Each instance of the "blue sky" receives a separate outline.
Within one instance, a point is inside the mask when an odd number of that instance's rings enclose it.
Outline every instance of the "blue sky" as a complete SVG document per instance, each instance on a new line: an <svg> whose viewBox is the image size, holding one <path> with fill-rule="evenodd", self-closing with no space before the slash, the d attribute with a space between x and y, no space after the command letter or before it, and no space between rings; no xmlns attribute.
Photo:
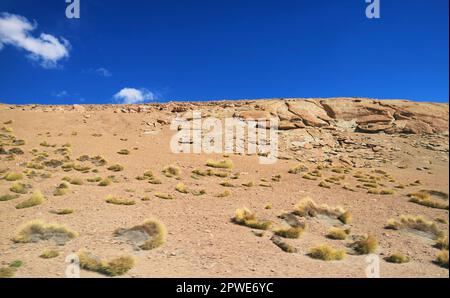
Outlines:
<svg viewBox="0 0 450 298"><path fill-rule="evenodd" d="M199 100L287 97L323 97L354 96L380 98L401 98L425 101L449 102L449 63L448 0L381 0L381 19L368 19L365 14L366 0L162 0L158 1L126 0L81 0L81 19L67 19L65 15L66 0L0 0L0 19L6 20L0 28L0 102L17 104L32 103L48 104L111 103L128 98L137 101ZM30 30L13 33L5 27L13 15L20 16L19 22L32 24ZM56 39L51 42L42 39L42 32Z"/></svg>

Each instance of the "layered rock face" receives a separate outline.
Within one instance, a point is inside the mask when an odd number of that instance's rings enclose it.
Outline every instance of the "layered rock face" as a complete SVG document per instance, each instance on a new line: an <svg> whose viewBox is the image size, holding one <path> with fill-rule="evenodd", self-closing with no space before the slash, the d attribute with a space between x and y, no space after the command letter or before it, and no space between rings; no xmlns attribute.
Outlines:
<svg viewBox="0 0 450 298"><path fill-rule="evenodd" d="M98 106L94 105L56 106L45 106L46 111L56 110L85 113L90 111L103 110L111 110L117 113L150 113L154 116L163 118L163 123L169 123L171 116L184 115L191 119L193 110L200 110L203 116L212 116L220 118L231 117L246 119L268 119L276 116L280 121L279 130L290 130L308 127L322 128L332 130L356 131L366 133L383 133L392 134L396 133L419 134L448 133L449 128L449 105L445 104L418 102L403 100L382 100L362 98L329 98L327 99L277 99L255 100L219 101L203 102L170 102L166 104L118 105ZM42 108L42 106L31 105L27 106L9 106L9 108L34 109Z"/></svg>

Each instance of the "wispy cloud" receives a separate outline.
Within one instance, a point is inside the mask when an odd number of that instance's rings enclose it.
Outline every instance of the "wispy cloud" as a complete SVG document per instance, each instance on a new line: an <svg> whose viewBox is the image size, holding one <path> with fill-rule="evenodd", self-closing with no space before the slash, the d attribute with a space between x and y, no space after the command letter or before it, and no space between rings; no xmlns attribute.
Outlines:
<svg viewBox="0 0 450 298"><path fill-rule="evenodd" d="M157 99L157 98L156 94L146 89L124 88L123 89L114 95L113 98L117 101L124 104L132 104L141 103L147 101L152 101Z"/></svg>
<svg viewBox="0 0 450 298"><path fill-rule="evenodd" d="M70 94L67 91L63 90L62 91L53 93L54 96L59 98L66 97Z"/></svg>
<svg viewBox="0 0 450 298"><path fill-rule="evenodd" d="M95 70L95 72L99 75L105 77L111 77L112 75L112 74L108 69L101 67Z"/></svg>
<svg viewBox="0 0 450 298"><path fill-rule="evenodd" d="M0 13L0 50L6 45L11 45L28 52L28 56L31 60L36 61L45 68L54 68L58 66L58 61L69 56L70 43L65 38L59 38L49 34L41 33L39 37L35 37L30 34L38 27L36 22L31 23L29 20L22 16L8 13Z"/></svg>

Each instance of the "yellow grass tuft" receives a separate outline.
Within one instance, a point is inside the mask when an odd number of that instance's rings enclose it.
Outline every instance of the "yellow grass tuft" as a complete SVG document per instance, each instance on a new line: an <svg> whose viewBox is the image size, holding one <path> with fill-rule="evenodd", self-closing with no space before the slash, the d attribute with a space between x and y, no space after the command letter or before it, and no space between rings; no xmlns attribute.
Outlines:
<svg viewBox="0 0 450 298"><path fill-rule="evenodd" d="M231 192L228 190L227 190L223 191L224 192L218 194L217 196L216 194L216 197L221 198L227 197L231 195Z"/></svg>
<svg viewBox="0 0 450 298"><path fill-rule="evenodd" d="M309 256L314 259L317 259L327 261L341 260L345 258L346 254L344 250L341 250L335 249L327 245L322 245L311 248L309 252Z"/></svg>
<svg viewBox="0 0 450 298"><path fill-rule="evenodd" d="M375 236L369 234L361 240L355 241L351 246L357 253L362 255L374 253L378 247L378 242Z"/></svg>
<svg viewBox="0 0 450 298"><path fill-rule="evenodd" d="M232 161L228 159L224 160L216 161L212 160L208 160L206 163L206 166L214 168L229 169L233 168L233 166L234 166Z"/></svg>
<svg viewBox="0 0 450 298"><path fill-rule="evenodd" d="M305 227L303 226L300 226L296 227L278 228L274 230L274 234L281 237L286 238L290 238L294 239L298 238L304 233L305 229Z"/></svg>
<svg viewBox="0 0 450 298"><path fill-rule="evenodd" d="M23 174L19 173L9 173L7 174L2 178L8 181L13 181L22 180L24 178Z"/></svg>
<svg viewBox="0 0 450 298"><path fill-rule="evenodd" d="M177 184L175 188L176 190L177 191L181 193L186 194L190 192L186 189L186 188L184 184L184 183L181 182Z"/></svg>
<svg viewBox="0 0 450 298"><path fill-rule="evenodd" d="M107 168L109 171L118 172L123 171L124 169L124 167L118 164L114 164Z"/></svg>
<svg viewBox="0 0 450 298"><path fill-rule="evenodd" d="M45 199L42 193L38 190L34 192L30 198L18 204L15 208L18 209L23 209L33 207L42 204L45 200Z"/></svg>
<svg viewBox="0 0 450 298"><path fill-rule="evenodd" d="M435 247L439 249L448 250L449 250L449 240L447 236L442 236L436 240Z"/></svg>
<svg viewBox="0 0 450 298"><path fill-rule="evenodd" d="M328 232L327 237L331 239L338 240L344 240L347 238L349 231L347 230L336 227L332 227Z"/></svg>
<svg viewBox="0 0 450 298"><path fill-rule="evenodd" d="M271 241L282 250L285 252L290 253L296 253L297 251L297 249L293 246L288 243L287 243L277 236L272 236ZM261 236L263 236L262 234Z"/></svg>
<svg viewBox="0 0 450 298"><path fill-rule="evenodd" d="M408 263L410 260L411 259L407 256L401 253L396 252L385 258L386 261L390 263L400 264L404 263Z"/></svg>
<svg viewBox="0 0 450 298"><path fill-rule="evenodd" d="M443 250L437 254L436 258L435 263L444 268L449 268L449 251L447 250Z"/></svg>
<svg viewBox="0 0 450 298"><path fill-rule="evenodd" d="M131 152L127 149L123 149L117 152L117 153L121 155L129 155L130 153Z"/></svg>
<svg viewBox="0 0 450 298"><path fill-rule="evenodd" d="M410 202L418 204L424 206L432 208L447 210L449 210L449 204L446 202L442 201L438 199L433 199L429 192L421 191L419 192L407 194L410 198Z"/></svg>
<svg viewBox="0 0 450 298"><path fill-rule="evenodd" d="M69 208L64 208L66 209L61 209L49 211L52 213L58 215L66 215L71 214L75 211L74 210Z"/></svg>
<svg viewBox="0 0 450 298"><path fill-rule="evenodd" d="M315 217L319 214L321 214L339 219L339 220L345 224L351 223L351 216L350 212L345 210L341 207L331 207L325 204L317 205L311 198L307 197L302 199L299 203L295 205L294 210L294 214L302 217L307 216Z"/></svg>
<svg viewBox="0 0 450 298"><path fill-rule="evenodd" d="M12 267L3 267L5 268L0 268L0 278L10 278L14 277L15 273L17 269Z"/></svg>
<svg viewBox="0 0 450 298"><path fill-rule="evenodd" d="M175 177L177 177L181 175L181 169L179 167L175 166L168 166L164 168L162 172L165 176L170 178Z"/></svg>
<svg viewBox="0 0 450 298"><path fill-rule="evenodd" d="M20 196L16 194L16 195L7 194L5 195L0 196L0 202L9 201L15 199L16 199Z"/></svg>
<svg viewBox="0 0 450 298"><path fill-rule="evenodd" d="M143 250L151 250L161 246L165 243L167 235L166 227L158 220L154 219L148 219L142 225L136 226L130 229L119 229L115 231L115 235L118 236L124 235L128 232L142 232L146 234L149 238L143 243L139 245L139 248Z"/></svg>
<svg viewBox="0 0 450 298"><path fill-rule="evenodd" d="M38 257L45 259L50 259L55 258L59 256L59 252L55 250L47 249L42 252L42 254Z"/></svg>
<svg viewBox="0 0 450 298"><path fill-rule="evenodd" d="M69 182L70 184L79 186L84 184L83 180L80 178L71 178Z"/></svg>
<svg viewBox="0 0 450 298"><path fill-rule="evenodd" d="M232 220L234 223L256 229L266 230L270 228L272 224L270 221L261 221L257 219L255 214L253 213L248 209L244 207L245 208L237 209L237 211L236 209L235 216Z"/></svg>
<svg viewBox="0 0 450 298"><path fill-rule="evenodd" d="M26 194L28 193L28 189L26 185L22 183L15 183L10 187L10 191L19 194Z"/></svg>
<svg viewBox="0 0 450 298"><path fill-rule="evenodd" d="M80 263L80 267L85 270L96 272L108 276L118 276L122 275L126 273L134 267L135 263L135 258L128 256L123 256L109 260L104 260L100 259L85 251L81 251L77 253Z"/></svg>
<svg viewBox="0 0 450 298"><path fill-rule="evenodd" d="M66 183L64 182L57 186L57 187L54 193L54 196L61 196L66 195L69 191L69 185Z"/></svg>
<svg viewBox="0 0 450 298"><path fill-rule="evenodd" d="M133 200L124 199L111 196L112 195L109 195L106 200L107 203L117 205L124 205L126 206L135 205L136 202Z"/></svg>
<svg viewBox="0 0 450 298"><path fill-rule="evenodd" d="M102 180L98 183L98 186L104 187L108 186L113 182L108 178L106 178Z"/></svg>
<svg viewBox="0 0 450 298"><path fill-rule="evenodd" d="M174 198L173 196L168 194L158 192L154 194L154 196L165 200L173 200Z"/></svg>
<svg viewBox="0 0 450 298"><path fill-rule="evenodd" d="M288 173L293 174L299 174L303 172L307 172L309 169L305 166L301 164L298 165L293 167L288 170Z"/></svg>
<svg viewBox="0 0 450 298"><path fill-rule="evenodd" d="M35 242L41 240L49 240L55 238L63 238L67 240L73 239L78 236L78 233L62 225L55 223L50 223L48 224L42 221L37 220L29 222L20 227L16 235L14 236L13 241L17 243L26 243Z"/></svg>
<svg viewBox="0 0 450 298"><path fill-rule="evenodd" d="M421 216L402 215L399 220L393 219L388 220L386 228L391 229L397 230L404 229L414 229L420 231L433 233L437 239L443 236L443 231L439 229L436 223L428 220Z"/></svg>

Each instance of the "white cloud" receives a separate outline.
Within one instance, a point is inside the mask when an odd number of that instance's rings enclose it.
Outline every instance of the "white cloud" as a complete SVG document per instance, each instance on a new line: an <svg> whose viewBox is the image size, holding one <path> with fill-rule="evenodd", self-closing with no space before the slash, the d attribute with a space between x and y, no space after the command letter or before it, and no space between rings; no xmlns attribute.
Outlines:
<svg viewBox="0 0 450 298"><path fill-rule="evenodd" d="M62 90L62 91L54 93L54 96L59 98L66 97L70 94L66 91L64 90Z"/></svg>
<svg viewBox="0 0 450 298"><path fill-rule="evenodd" d="M6 13L0 13L0 50L6 45L11 45L24 50L28 52L28 57L42 65L45 68L52 68L56 67L59 60L69 57L69 52L70 44L65 38L58 38L52 35L44 33L41 33L39 37L35 37L31 35L31 31L33 31L37 28L37 24L29 21L24 17L17 15Z"/></svg>
<svg viewBox="0 0 450 298"><path fill-rule="evenodd" d="M110 71L103 67L102 67L95 69L95 72L104 77L108 77L112 76L112 73Z"/></svg>
<svg viewBox="0 0 450 298"><path fill-rule="evenodd" d="M112 75L112 74L108 69L101 67L95 70L95 72L101 76L107 77L111 77Z"/></svg>
<svg viewBox="0 0 450 298"><path fill-rule="evenodd" d="M144 89L127 88L123 88L122 90L114 95L114 99L124 104L132 104L141 103L145 101L151 101L156 99L156 95L152 92L148 90Z"/></svg>

